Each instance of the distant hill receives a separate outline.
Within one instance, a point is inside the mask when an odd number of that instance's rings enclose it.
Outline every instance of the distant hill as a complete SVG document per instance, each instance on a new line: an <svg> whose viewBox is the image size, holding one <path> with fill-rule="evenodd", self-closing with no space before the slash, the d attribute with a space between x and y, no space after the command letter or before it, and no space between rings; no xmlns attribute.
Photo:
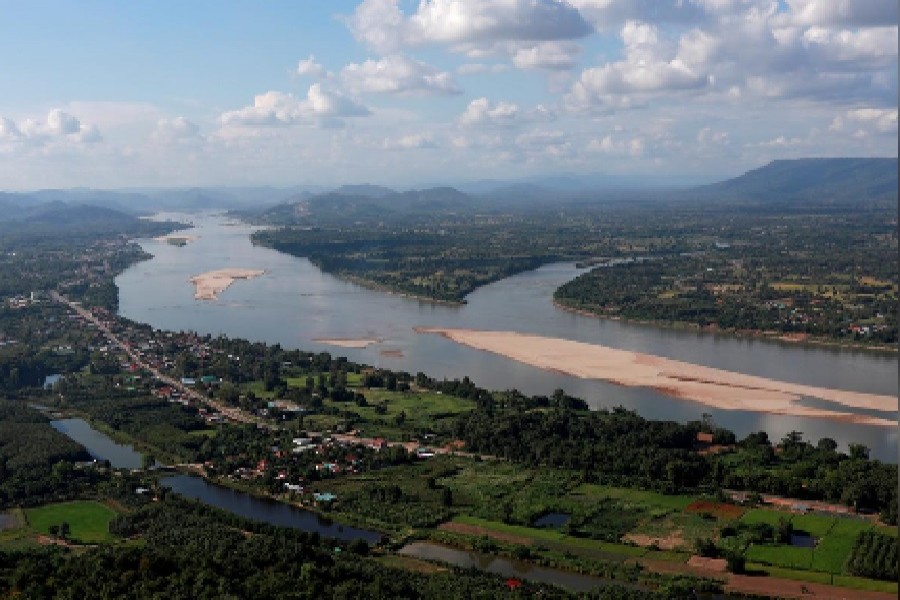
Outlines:
<svg viewBox="0 0 900 600"><path fill-rule="evenodd" d="M305 197L293 198L286 202L257 213L255 219L265 223L278 224L300 223L308 220L329 221L385 220L399 219L422 215L458 214L478 206L478 200L451 187L444 187L398 192L376 186L344 186L337 191ZM360 190L368 193L344 193L339 190Z"/></svg>
<svg viewBox="0 0 900 600"><path fill-rule="evenodd" d="M355 185L344 185L336 189L333 193L344 195L357 196L363 196L379 198L398 193L395 190L382 186L367 184L357 184Z"/></svg>
<svg viewBox="0 0 900 600"><path fill-rule="evenodd" d="M896 201L898 181L898 160L890 158L814 158L812 159L777 160L732 179L694 189L689 192L694 197L727 200L747 201L759 204L811 203L826 205Z"/></svg>

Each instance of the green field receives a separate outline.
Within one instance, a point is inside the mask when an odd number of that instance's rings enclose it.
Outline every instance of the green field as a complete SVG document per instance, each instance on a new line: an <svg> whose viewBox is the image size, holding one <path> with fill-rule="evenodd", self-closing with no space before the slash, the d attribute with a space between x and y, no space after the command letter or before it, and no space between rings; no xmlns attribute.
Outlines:
<svg viewBox="0 0 900 600"><path fill-rule="evenodd" d="M755 509L747 512L740 521L748 524L767 523L775 527L780 519L789 518L794 530L805 532L817 538L816 548L801 548L777 544L760 544L752 546L748 551L748 560L769 565L791 569L805 569L836 575L843 573L845 563L853 547L858 534L874 527L870 522L858 519L812 514L799 515L767 509Z"/></svg>
<svg viewBox="0 0 900 600"><path fill-rule="evenodd" d="M793 569L810 569L812 566L813 554L813 549L809 548L803 548L786 545L766 544L755 544L748 549L747 556L748 561L758 562Z"/></svg>
<svg viewBox="0 0 900 600"><path fill-rule="evenodd" d="M792 515L790 513L766 509L753 509L748 511L741 517L740 521L749 525L758 524L767 524L776 527L781 519L790 519Z"/></svg>
<svg viewBox="0 0 900 600"><path fill-rule="evenodd" d="M49 534L49 527L66 522L70 527L70 539L86 543L94 543L110 541L115 538L109 532L109 523L116 515L115 511L103 504L92 501L77 501L48 505L26 510L26 516L29 526L34 530L43 534Z"/></svg>
<svg viewBox="0 0 900 600"><path fill-rule="evenodd" d="M657 509L682 510L697 499L696 496L680 495L669 495L656 492L634 489L613 487L593 484L582 484L572 492L596 498L605 498L619 500L627 504L640 505L649 509Z"/></svg>

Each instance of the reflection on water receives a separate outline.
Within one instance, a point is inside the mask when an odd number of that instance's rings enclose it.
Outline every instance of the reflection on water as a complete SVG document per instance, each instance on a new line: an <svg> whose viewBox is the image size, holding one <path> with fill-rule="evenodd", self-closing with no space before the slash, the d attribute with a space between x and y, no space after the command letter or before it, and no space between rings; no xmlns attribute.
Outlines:
<svg viewBox="0 0 900 600"><path fill-rule="evenodd" d="M52 427L85 447L90 455L97 460L109 460L112 467L116 468L137 469L142 467L142 455L129 446L116 443L107 436L95 430L83 419L74 418L49 421Z"/></svg>
<svg viewBox="0 0 900 600"><path fill-rule="evenodd" d="M440 379L468 376L480 386L493 389L517 388L528 394L551 394L556 387L587 400L594 408L624 405L647 417L683 421L699 419L704 412L711 413L718 424L734 430L739 437L761 429L777 440L792 430L801 431L808 440L830 437L842 444L853 442L870 446L873 456L896 462L898 436L894 429L844 424L815 419L712 409L693 402L674 399L646 389L624 388L596 380L587 380L542 370L498 356L459 345L439 336L415 334L415 326L508 330L558 337L662 356L718 368L804 384L891 395L898 393L897 357L837 349L814 348L585 317L553 307L552 294L558 286L583 272L570 264L554 264L483 287L470 295L463 306L441 305L368 290L322 273L308 261L249 244L250 226L226 226L223 216L192 215L198 240L181 248L149 239L141 244L155 258L132 267L118 277L121 315L161 328L219 334L345 356L355 361L413 373L421 371ZM190 276L222 267L263 268L267 274L251 281L237 281L214 302L195 301ZM383 341L363 349L335 348L315 339L369 338Z"/></svg>
<svg viewBox="0 0 900 600"><path fill-rule="evenodd" d="M171 489L180 495L199 500L204 503L227 511L245 518L278 526L287 527L321 535L327 537L347 541L361 539L371 544L378 543L382 537L380 533L335 523L323 518L318 514L276 501L255 497L246 493L210 483L199 477L190 475L178 475L161 479L160 484Z"/></svg>
<svg viewBox="0 0 900 600"><path fill-rule="evenodd" d="M554 569L537 566L531 563L487 555L470 551L459 550L428 542L412 542L399 550L399 554L426 560L441 562L465 569L473 568L485 572L537 582L557 585L578 592L586 592L612 584L612 582L595 577Z"/></svg>

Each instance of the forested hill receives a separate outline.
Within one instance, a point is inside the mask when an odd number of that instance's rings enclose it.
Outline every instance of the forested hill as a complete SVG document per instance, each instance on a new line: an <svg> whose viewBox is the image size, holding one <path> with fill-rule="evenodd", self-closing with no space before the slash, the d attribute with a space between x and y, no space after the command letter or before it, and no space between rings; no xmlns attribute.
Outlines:
<svg viewBox="0 0 900 600"><path fill-rule="evenodd" d="M792 204L842 205L847 204L866 205L896 202L898 181L898 161L892 158L810 158L812 159L777 160L732 179L694 189L689 192L691 196L702 199L742 201L757 204L787 205Z"/></svg>
<svg viewBox="0 0 900 600"><path fill-rule="evenodd" d="M400 192L374 186L345 186L334 191L309 197L302 196L278 205L255 215L247 215L252 219L263 223L281 225L301 224L313 221L317 223L340 221L384 220L405 219L417 216L452 215L471 210L479 204L476 199L451 187L440 187Z"/></svg>

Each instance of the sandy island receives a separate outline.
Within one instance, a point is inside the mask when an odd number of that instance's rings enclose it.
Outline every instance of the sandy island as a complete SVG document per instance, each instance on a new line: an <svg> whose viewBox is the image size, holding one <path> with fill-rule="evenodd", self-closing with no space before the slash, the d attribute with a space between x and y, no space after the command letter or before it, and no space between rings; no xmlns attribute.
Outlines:
<svg viewBox="0 0 900 600"><path fill-rule="evenodd" d="M192 277L188 280L195 285L195 299L200 300L213 300L217 299L218 295L230 286L235 281L239 279L251 279L262 275L266 272L263 270L258 270L234 268L226 268L205 273Z"/></svg>
<svg viewBox="0 0 900 600"><path fill-rule="evenodd" d="M178 242L189 243L197 241L199 238L199 236L191 235L171 234L160 236L153 238L157 241L164 242Z"/></svg>
<svg viewBox="0 0 900 600"><path fill-rule="evenodd" d="M774 414L824 418L869 425L896 427L897 421L855 413L809 407L799 404L800 397L813 397L852 408L885 411L898 411L898 397L856 392L796 384L707 367L661 357L569 340L503 331L488 331L417 327L415 332L438 334L463 345L497 354L537 367L587 379L600 379L628 387L647 387L669 395L725 410L742 410Z"/></svg>
<svg viewBox="0 0 900 600"><path fill-rule="evenodd" d="M365 338L313 338L313 341L323 344L346 348L357 349L362 349L381 342L382 340Z"/></svg>

